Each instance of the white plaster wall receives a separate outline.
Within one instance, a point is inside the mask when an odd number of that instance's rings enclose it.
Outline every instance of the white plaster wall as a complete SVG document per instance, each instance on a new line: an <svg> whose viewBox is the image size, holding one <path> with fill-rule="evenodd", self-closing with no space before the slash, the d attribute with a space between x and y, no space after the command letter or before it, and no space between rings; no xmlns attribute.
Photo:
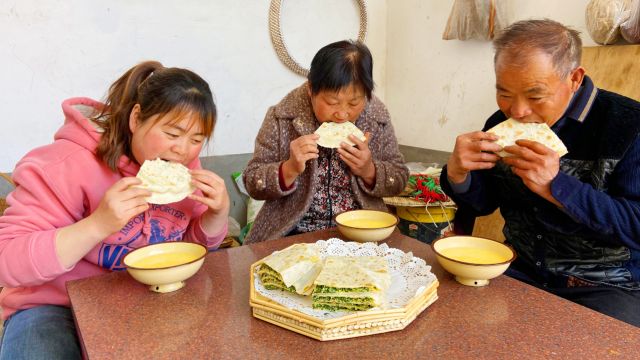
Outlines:
<svg viewBox="0 0 640 360"><path fill-rule="evenodd" d="M495 99L495 78L493 70L493 50L490 42L477 41L441 40L453 1L431 0L389 0L387 10L388 14L386 103L392 115L397 136L400 144L446 151L452 151L456 135L462 133L480 129L488 117L497 110ZM582 32L582 39L585 46L595 45L587 33L584 17L587 0L539 0L535 1L515 0L498 0L507 7L511 22L531 18L550 18L570 26Z"/></svg>
<svg viewBox="0 0 640 360"><path fill-rule="evenodd" d="M193 70L208 80L215 94L220 114L212 143L201 155L220 155L252 152L254 139L267 109L305 80L281 65L271 44L268 29L269 0L187 0L179 1L157 0L66 0L62 1L2 0L0 6L0 140L2 150L0 157L0 171L11 171L19 159L32 148L51 142L53 134L63 122L60 104L67 97L84 96L101 99L112 82L134 64L147 59L157 59L167 66L185 67ZM334 0L282 1L282 30L294 58L307 67L318 48L332 41L357 37L359 23L356 1ZM386 0L368 0L369 26L367 42L374 56L374 76L378 86L377 95L385 97L385 80L387 4Z"/></svg>

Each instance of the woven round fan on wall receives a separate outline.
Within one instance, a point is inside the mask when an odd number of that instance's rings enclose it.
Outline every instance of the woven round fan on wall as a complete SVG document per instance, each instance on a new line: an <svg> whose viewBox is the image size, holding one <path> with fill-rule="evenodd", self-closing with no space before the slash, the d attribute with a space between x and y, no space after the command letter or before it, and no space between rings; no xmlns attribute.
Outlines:
<svg viewBox="0 0 640 360"><path fill-rule="evenodd" d="M278 56L282 63L295 73L306 77L309 70L300 65L289 53L283 37L280 24L281 12L281 7L283 0L272 0L269 11L269 29L273 46ZM364 42L366 36L367 26L367 14L365 0L355 0L359 8L360 20L360 24L358 36L358 41Z"/></svg>

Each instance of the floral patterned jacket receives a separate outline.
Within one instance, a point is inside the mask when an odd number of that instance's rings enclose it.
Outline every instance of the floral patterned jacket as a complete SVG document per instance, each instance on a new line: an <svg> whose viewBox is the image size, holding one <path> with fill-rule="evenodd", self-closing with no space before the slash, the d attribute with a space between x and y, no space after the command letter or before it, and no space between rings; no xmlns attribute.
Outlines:
<svg viewBox="0 0 640 360"><path fill-rule="evenodd" d="M279 182L279 165L289 158L290 142L300 136L313 133L320 124L315 118L305 83L291 92L278 104L268 110L255 142L254 154L243 174L245 187L253 198L266 201L254 222L252 229L245 240L246 244L279 238L291 231L309 209L315 192L323 190L318 181L318 163L316 159L309 161L304 172L298 176L290 190L282 191ZM393 196L400 193L405 187L409 174L399 149L389 114L385 105L374 95L354 124L363 131L372 133L369 145L376 170L376 181L372 189L367 187L362 179L351 175L351 189L360 208L386 210L382 197Z"/></svg>

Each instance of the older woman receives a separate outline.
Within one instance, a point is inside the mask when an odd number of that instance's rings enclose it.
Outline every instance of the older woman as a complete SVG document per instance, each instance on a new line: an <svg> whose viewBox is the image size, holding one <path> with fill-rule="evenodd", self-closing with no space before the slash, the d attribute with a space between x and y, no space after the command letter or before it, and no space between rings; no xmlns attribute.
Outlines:
<svg viewBox="0 0 640 360"><path fill-rule="evenodd" d="M244 172L244 183L252 198L266 200L254 223L245 243L253 243L277 238L291 234L313 231L335 226L334 215L353 209L386 209L381 197L396 195L403 190L408 178L408 171L400 154L388 111L382 102L373 94L372 57L367 47L359 42L341 41L324 46L313 58L307 81L287 95L276 105L269 109L256 139L254 155ZM319 147L317 143L319 136L313 133L324 122L347 122L351 122L364 132L367 139L363 141L352 135L348 138L355 146L343 142L338 149Z"/></svg>

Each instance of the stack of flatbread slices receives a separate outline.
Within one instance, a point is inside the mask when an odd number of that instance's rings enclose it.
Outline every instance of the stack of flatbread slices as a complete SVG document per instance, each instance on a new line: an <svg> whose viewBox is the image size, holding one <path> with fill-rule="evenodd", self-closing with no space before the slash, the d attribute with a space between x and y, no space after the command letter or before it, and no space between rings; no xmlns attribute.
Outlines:
<svg viewBox="0 0 640 360"><path fill-rule="evenodd" d="M342 141L352 146L355 145L348 137L351 133L364 142L366 140L364 133L359 129L350 121L346 121L341 123L331 122L323 122L319 128L314 133L319 135L320 137L317 142L318 145L328 148L339 148Z"/></svg>
<svg viewBox="0 0 640 360"><path fill-rule="evenodd" d="M557 152L560 157L568 153L567 148L560 139L550 128L546 123L524 123L510 118L488 130L487 132L497 135L500 138L495 142L504 148L506 146L515 145L516 140L524 139L536 141ZM496 154L502 157L513 156L504 150Z"/></svg>
<svg viewBox="0 0 640 360"><path fill-rule="evenodd" d="M151 191L152 195L146 199L148 203L155 204L166 204L176 202L183 199L193 192L195 188L191 183L191 176L187 168L183 165L179 163L173 163L158 159L153 160L148 160L143 163L136 177L142 181L142 187Z"/></svg>
<svg viewBox="0 0 640 360"><path fill-rule="evenodd" d="M266 289L273 290L277 289L305 295L310 295L313 289L313 283L321 270L322 264L319 252L314 244L295 244L287 248L276 252L263 259L258 270L259 277Z"/></svg>
<svg viewBox="0 0 640 360"><path fill-rule="evenodd" d="M264 287L269 290L281 290L306 296L311 295L313 308L331 311L360 311L382 306L386 298L386 292L390 285L390 277L387 260L383 257L373 256L327 256L323 261L315 244L295 244L287 248L276 252L261 260L257 272Z"/></svg>
<svg viewBox="0 0 640 360"><path fill-rule="evenodd" d="M338 256L328 256L325 260L322 270L314 282L315 287L312 296L312 308L333 311L361 311L381 306L384 301L386 292L390 284L390 276L386 259L378 256L358 256L354 257Z"/></svg>

